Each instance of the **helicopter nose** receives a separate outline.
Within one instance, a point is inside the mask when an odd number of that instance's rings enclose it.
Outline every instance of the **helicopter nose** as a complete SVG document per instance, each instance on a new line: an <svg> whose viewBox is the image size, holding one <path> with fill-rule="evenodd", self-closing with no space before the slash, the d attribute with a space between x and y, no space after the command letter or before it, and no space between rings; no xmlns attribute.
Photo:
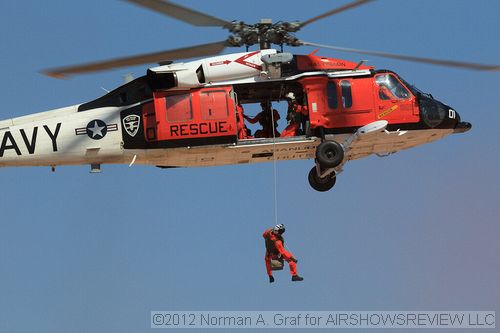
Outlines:
<svg viewBox="0 0 500 333"><path fill-rule="evenodd" d="M470 130L472 126L472 124L468 122L460 122L462 121L458 122L454 129L454 133L462 133L466 132Z"/></svg>
<svg viewBox="0 0 500 333"><path fill-rule="evenodd" d="M454 132L455 133L462 133L466 132L470 130L472 126L471 123L461 121L461 118L458 112L457 112L453 109L450 108L449 113L450 111L449 117L451 118L453 117L455 121Z"/></svg>

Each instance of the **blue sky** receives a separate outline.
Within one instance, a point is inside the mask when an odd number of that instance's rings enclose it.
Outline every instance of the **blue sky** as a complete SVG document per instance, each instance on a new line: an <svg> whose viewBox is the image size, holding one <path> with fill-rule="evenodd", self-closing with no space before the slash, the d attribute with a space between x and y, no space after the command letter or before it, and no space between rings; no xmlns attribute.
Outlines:
<svg viewBox="0 0 500 333"><path fill-rule="evenodd" d="M298 267L306 281L292 284L286 271L276 275L277 283L269 286L264 268L262 231L274 223L273 164L245 165L210 168L165 170L140 166L104 166L102 175L90 175L88 166L58 168L55 174L48 168L8 168L0 170L0 332L149 332L149 312L156 310L499 310L500 196L499 162L500 76L496 73L466 71L321 50L319 54L353 60L367 59L378 68L388 68L456 109L464 120L473 123L472 131L382 159L373 157L349 163L332 191L324 193L313 192L306 180L312 161L278 163L278 220L287 225L286 243L299 260ZM38 74L44 68L222 40L227 35L218 28L196 28L120 1L29 1L0 3L0 41L1 95L0 120L87 101L122 83L122 76L132 71L137 77L145 72L146 65L59 81ZM303 40L357 48L498 64L500 51L499 1L424 0L418 1L381 0L306 27L299 35ZM291 20L311 18L346 1L264 1L240 2L188 0L182 4L230 20L238 18L252 23L262 17ZM291 49L296 53L310 53L314 48Z"/></svg>

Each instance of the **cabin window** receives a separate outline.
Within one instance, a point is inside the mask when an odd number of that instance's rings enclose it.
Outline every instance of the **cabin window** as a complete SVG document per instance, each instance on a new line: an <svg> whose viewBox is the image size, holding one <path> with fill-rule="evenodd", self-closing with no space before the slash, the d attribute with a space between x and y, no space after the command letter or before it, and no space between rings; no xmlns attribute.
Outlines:
<svg viewBox="0 0 500 333"><path fill-rule="evenodd" d="M348 108L352 107L352 99L351 84L350 82L346 80L342 80L340 83L341 90L342 94L342 103L344 108Z"/></svg>
<svg viewBox="0 0 500 333"><path fill-rule="evenodd" d="M376 84L378 85L379 91L378 95L381 100L397 100L406 99L410 98L411 94L393 75L389 74L382 74L377 76L376 77Z"/></svg>
<svg viewBox="0 0 500 333"><path fill-rule="evenodd" d="M338 108L338 104L337 89L336 84L333 82L328 82L327 85L327 89L328 105L330 109L334 109Z"/></svg>
<svg viewBox="0 0 500 333"><path fill-rule="evenodd" d="M225 91L208 91L200 93L201 116L205 120L211 120L226 119L228 116L227 99L227 95Z"/></svg>
<svg viewBox="0 0 500 333"><path fill-rule="evenodd" d="M173 95L165 97L166 105L166 109L167 121L172 122L184 122L192 120L193 116L192 113L190 94L181 94L177 95Z"/></svg>

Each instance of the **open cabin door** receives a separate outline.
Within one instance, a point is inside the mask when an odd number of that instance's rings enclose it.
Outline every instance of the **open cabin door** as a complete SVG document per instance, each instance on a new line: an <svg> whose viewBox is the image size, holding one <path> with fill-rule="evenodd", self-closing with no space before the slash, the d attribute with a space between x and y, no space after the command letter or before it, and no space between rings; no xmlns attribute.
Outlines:
<svg viewBox="0 0 500 333"><path fill-rule="evenodd" d="M145 125L144 132L146 140L150 142L163 142L161 146L176 147L237 143L237 131L235 109L235 105L232 95L232 86L225 87L207 88L186 91L162 91L154 92L153 115L147 113L153 111L145 109L143 115Z"/></svg>

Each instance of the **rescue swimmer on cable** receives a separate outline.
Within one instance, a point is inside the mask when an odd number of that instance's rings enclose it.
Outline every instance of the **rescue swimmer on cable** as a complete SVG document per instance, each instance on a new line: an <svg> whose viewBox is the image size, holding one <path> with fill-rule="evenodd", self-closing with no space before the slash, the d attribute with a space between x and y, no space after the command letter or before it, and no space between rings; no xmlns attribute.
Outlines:
<svg viewBox="0 0 500 333"><path fill-rule="evenodd" d="M283 233L285 232L285 228L284 224L277 224L277 225L266 230L263 234L265 241L266 252L265 257L266 270L269 277L269 282L272 283L275 281L273 274L273 270L282 270L284 265L284 261L288 262L290 270L292 276L291 281L302 281L305 279L297 274L297 266L296 264L298 261L291 252L287 251L284 246L284 242Z"/></svg>

